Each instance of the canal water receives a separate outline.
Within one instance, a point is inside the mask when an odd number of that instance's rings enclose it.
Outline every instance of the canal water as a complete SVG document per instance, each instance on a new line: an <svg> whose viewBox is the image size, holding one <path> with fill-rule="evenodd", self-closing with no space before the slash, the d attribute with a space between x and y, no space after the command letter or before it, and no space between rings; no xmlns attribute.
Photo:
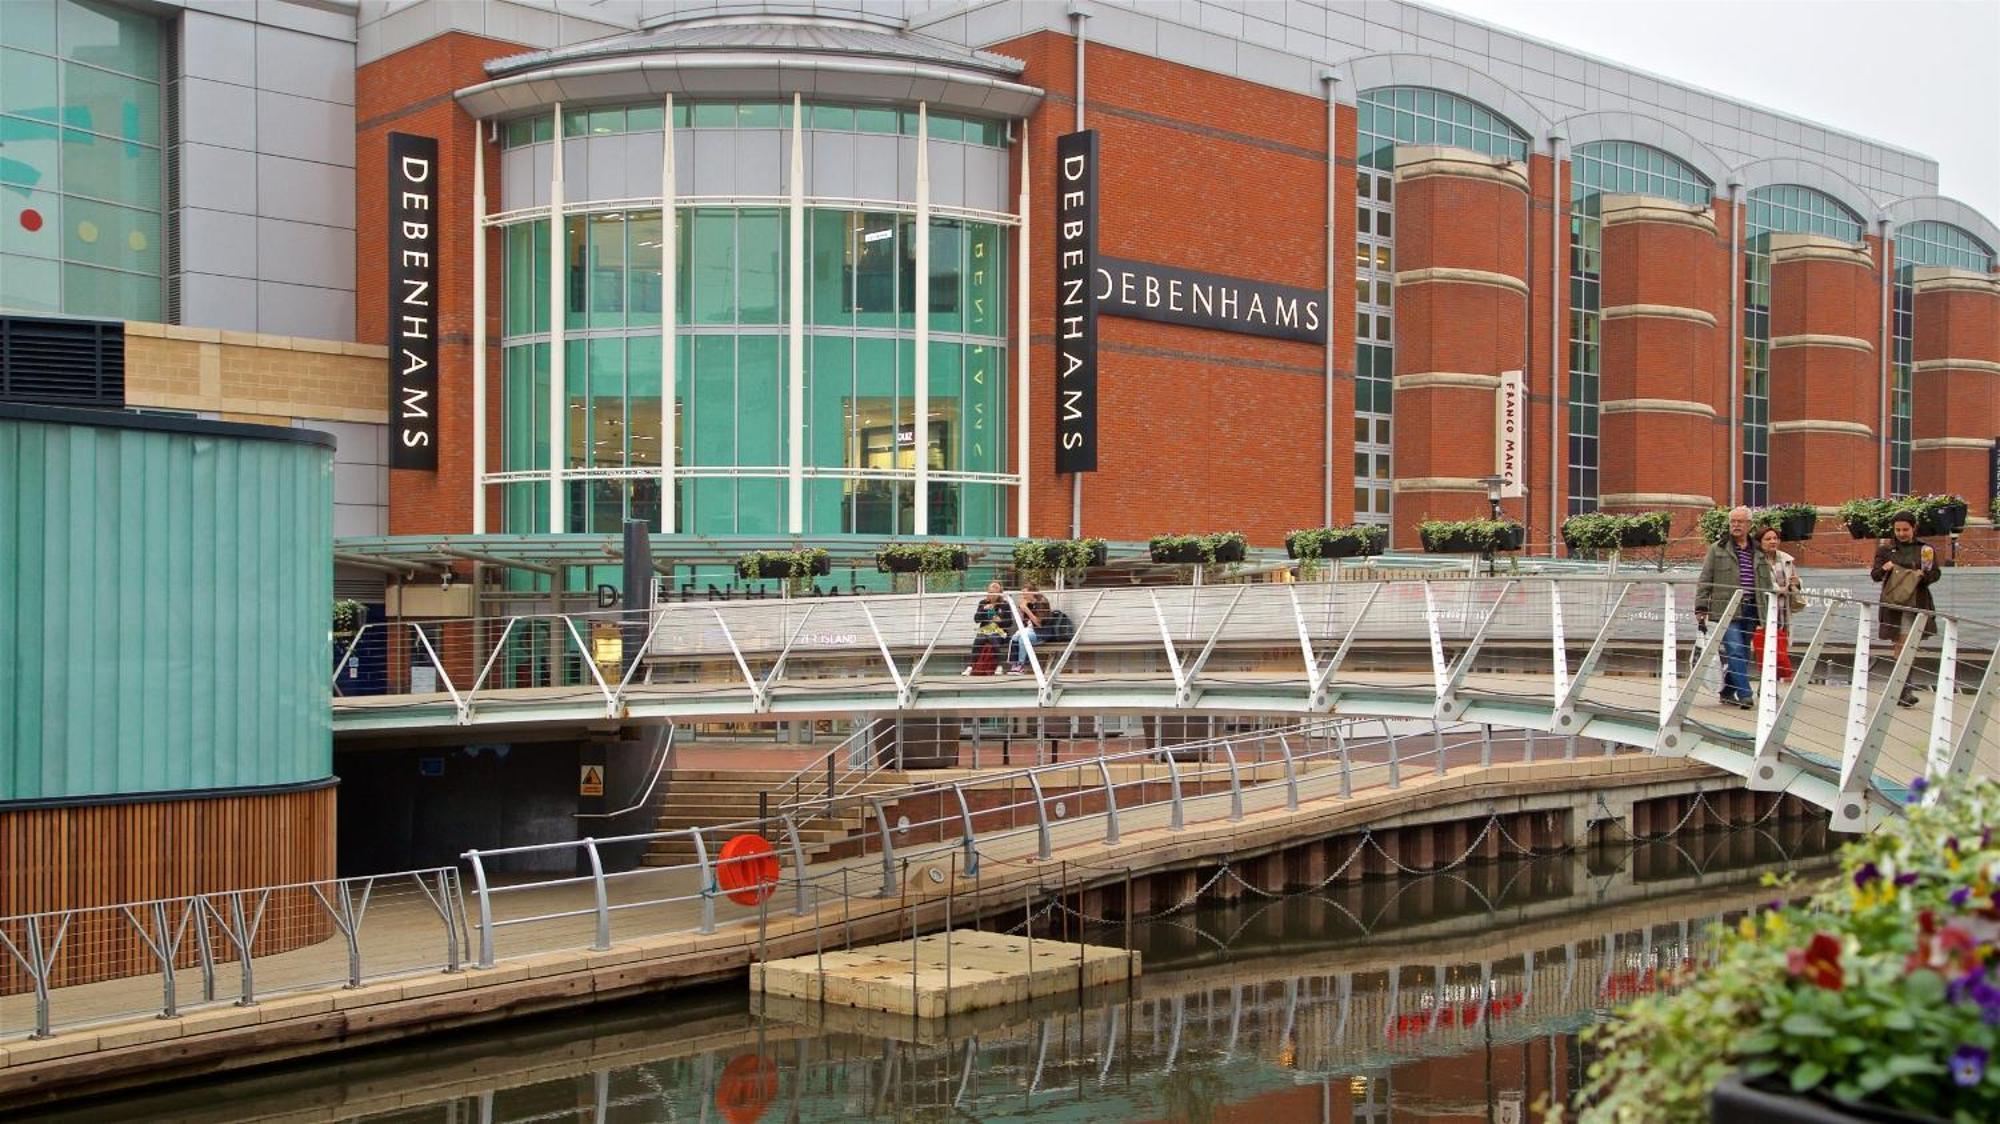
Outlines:
<svg viewBox="0 0 2000 1124"><path fill-rule="evenodd" d="M1193 906L1135 925L1096 921L1045 900L988 926L1142 949L1144 974L1127 984L934 1022L747 996L741 987L706 989L418 1040L306 1063L71 1105L39 1118L60 1122L365 1121L394 1124L908 1121L1158 1121L1179 1124L1451 1120L1530 1121L1578 1085L1589 1057L1577 1034L1619 1000L1656 988L1663 970L1702 964L1712 949L1712 929L1774 898L1764 872L1824 873L1839 842L1819 823L1773 820L1757 827L1524 860L1479 862L1424 877L1327 885L1316 892L1267 897L1243 886L1237 901Z"/></svg>

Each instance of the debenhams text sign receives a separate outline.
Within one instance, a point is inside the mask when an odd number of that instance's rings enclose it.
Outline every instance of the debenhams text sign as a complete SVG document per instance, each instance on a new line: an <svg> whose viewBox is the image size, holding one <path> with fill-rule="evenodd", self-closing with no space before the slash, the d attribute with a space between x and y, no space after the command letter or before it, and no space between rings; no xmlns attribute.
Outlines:
<svg viewBox="0 0 2000 1124"><path fill-rule="evenodd" d="M1059 137L1057 145L1059 179L1057 201L1057 441L1055 470L1059 473L1091 472L1097 470L1097 305L1092 292L1097 234L1096 190L1098 145L1096 132L1088 130Z"/></svg>
<svg viewBox="0 0 2000 1124"><path fill-rule="evenodd" d="M1095 272L1095 297L1101 313L1314 343L1325 342L1324 292L1186 270L1168 266L1099 257Z"/></svg>
<svg viewBox="0 0 2000 1124"><path fill-rule="evenodd" d="M437 141L433 138L391 132L388 138L388 260L391 442L390 467L434 471L437 467L437 355L438 303L436 294L437 208Z"/></svg>

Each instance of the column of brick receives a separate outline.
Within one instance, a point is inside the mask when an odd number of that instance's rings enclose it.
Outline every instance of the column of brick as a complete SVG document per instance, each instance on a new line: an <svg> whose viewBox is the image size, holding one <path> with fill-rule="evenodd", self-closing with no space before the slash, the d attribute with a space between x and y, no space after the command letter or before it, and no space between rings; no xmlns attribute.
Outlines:
<svg viewBox="0 0 2000 1124"><path fill-rule="evenodd" d="M1848 499L1875 494L1880 377L1875 348L1880 296L1872 258L1863 247L1820 235L1780 234L1771 238L1770 444L1769 495L1774 503L1810 502L1827 511Z"/></svg>
<svg viewBox="0 0 2000 1124"><path fill-rule="evenodd" d="M1526 369L1528 284L1524 276L1528 181L1524 165L1457 149L1417 146L1397 149L1396 188L1397 243L1394 440L1396 470L1394 543L1402 547L1417 542L1416 525L1425 520L1483 518L1490 512L1481 478L1496 472L1494 414L1500 371ZM1510 501L1510 515L1519 518L1519 501Z"/></svg>
<svg viewBox="0 0 2000 1124"><path fill-rule="evenodd" d="M1911 482L1915 493L1955 493L1967 498L1972 514L1992 515L1990 452L2000 427L2000 277L1958 269L1923 267L1914 272L1913 404Z"/></svg>
<svg viewBox="0 0 2000 1124"><path fill-rule="evenodd" d="M1717 232L1714 209L1636 195L1608 195L1599 201L1603 236L1602 329L1600 423L1600 504L1607 510L1671 512L1676 537L1692 533L1694 521L1717 500L1714 458L1707 456L1718 411L1711 378L1722 337L1714 304L1718 294L1705 281L1704 260L1715 251Z"/></svg>

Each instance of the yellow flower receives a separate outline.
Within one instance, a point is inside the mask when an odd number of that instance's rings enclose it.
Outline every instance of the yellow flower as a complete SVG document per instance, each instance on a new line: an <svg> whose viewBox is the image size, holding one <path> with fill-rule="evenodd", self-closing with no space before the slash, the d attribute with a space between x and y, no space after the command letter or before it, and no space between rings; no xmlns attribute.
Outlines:
<svg viewBox="0 0 2000 1124"><path fill-rule="evenodd" d="M1746 915L1739 923L1738 930L1741 937L1746 940L1754 940L1757 932L1753 919Z"/></svg>
<svg viewBox="0 0 2000 1124"><path fill-rule="evenodd" d="M1776 912L1766 913L1765 922L1766 930L1775 937L1782 937L1786 934L1788 926L1783 916Z"/></svg>

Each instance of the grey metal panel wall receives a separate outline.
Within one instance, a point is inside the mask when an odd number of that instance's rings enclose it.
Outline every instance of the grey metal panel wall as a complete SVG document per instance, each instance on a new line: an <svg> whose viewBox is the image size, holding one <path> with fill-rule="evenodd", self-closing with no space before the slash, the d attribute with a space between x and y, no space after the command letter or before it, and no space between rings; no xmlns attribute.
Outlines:
<svg viewBox="0 0 2000 1124"><path fill-rule="evenodd" d="M271 785L324 779L331 772L328 661L333 451L323 444L25 419L0 416L0 800Z"/></svg>

